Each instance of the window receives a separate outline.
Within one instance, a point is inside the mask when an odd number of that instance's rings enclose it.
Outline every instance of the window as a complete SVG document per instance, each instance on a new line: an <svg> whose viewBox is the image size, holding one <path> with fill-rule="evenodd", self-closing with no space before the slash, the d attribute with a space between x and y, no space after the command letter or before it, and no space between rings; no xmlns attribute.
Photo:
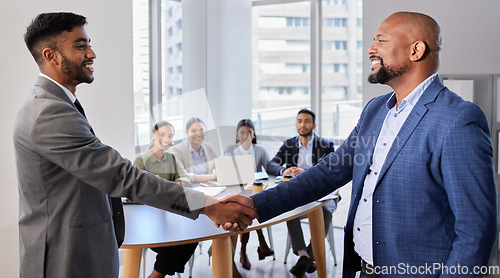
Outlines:
<svg viewBox="0 0 500 278"><path fill-rule="evenodd" d="M180 114L178 105L169 104L167 99L182 92L182 2L167 0L160 0L158 6L150 7L150 0L133 0L133 47L134 79L134 118L136 134L136 151L140 152L150 143L150 132L153 122L166 119L172 122L176 129L182 128L182 121L177 119ZM150 17L149 10L160 11L159 28L153 27L150 31ZM150 32L159 39L157 44L151 44Z"/></svg>
<svg viewBox="0 0 500 278"><path fill-rule="evenodd" d="M324 5L339 6L346 5L346 0L325 0L324 3Z"/></svg>
<svg viewBox="0 0 500 278"><path fill-rule="evenodd" d="M334 46L336 50L347 50L347 41L334 41Z"/></svg>
<svg viewBox="0 0 500 278"><path fill-rule="evenodd" d="M323 0L323 5L330 5L328 8L324 6L322 16L327 19L327 28L322 29L323 38L322 67L321 111L321 135L327 138L336 139L339 143L347 137L356 124L362 109L361 94L362 75L361 68L363 55L362 50L362 19L358 16L362 14L362 5L353 5L357 0L349 0L349 6L346 0ZM347 10L348 17L338 17L338 11ZM333 22L329 24L328 19L333 19ZM355 28L351 28L351 24L355 24ZM354 65L351 69L349 65ZM349 41L345 39L349 37ZM351 34L351 29L354 34Z"/></svg>
<svg viewBox="0 0 500 278"><path fill-rule="evenodd" d="M344 0L321 0L323 6L321 22L323 41L320 42L322 62L320 67L311 61L311 44L310 35L313 27L311 22L318 20L311 18L311 1L306 0L302 2L282 0L279 4L261 5L254 5L252 13L256 20L253 24L253 58L254 75L252 99L252 117L255 122L258 135L280 135L286 137L296 135L295 124L296 113L301 108L311 108L311 96L319 94L321 108L320 123L321 135L328 138L342 140L346 138L355 124L361 112L361 74L358 66L361 62L362 34L362 19L358 17L362 12L362 7L358 0ZM312 92L311 85L312 68L318 68L322 75L320 92ZM354 28L349 24L355 24ZM356 78L350 78L353 74Z"/></svg>
<svg viewBox="0 0 500 278"><path fill-rule="evenodd" d="M347 19L345 18L334 18L334 26L337 27L347 27Z"/></svg>
<svg viewBox="0 0 500 278"><path fill-rule="evenodd" d="M286 25L289 27L308 27L310 24L309 18L303 17L286 17Z"/></svg>
<svg viewBox="0 0 500 278"><path fill-rule="evenodd" d="M253 43L254 47L252 50L254 74L252 88L252 118L256 126L256 131L258 135L292 136L296 134L295 125L295 119L297 111L305 107L310 107L310 58L311 44L310 37L311 31L310 8L311 4L308 0L303 2L253 6L252 13Z"/></svg>
<svg viewBox="0 0 500 278"><path fill-rule="evenodd" d="M328 138L341 140L345 139L358 119L361 110L362 46L362 0L321 0L323 18L311 17L311 5L317 5L317 0L295 0L261 1L253 0L257 4L252 7L252 58L252 116L259 135L281 135L285 137L296 135L295 118L298 110L318 105L319 134ZM150 143L150 129L153 121L164 119L171 121L177 130L182 130L182 106L171 100L184 93L182 85L183 78L182 1L174 0L133 0L134 30L134 97L136 133L136 146L144 146ZM319 26L311 22L320 22L323 41L318 42L319 46L313 48L316 44L311 42L311 34L317 34L319 30L311 30ZM149 29L150 9L152 18L159 12L161 18L151 20L160 23L158 31L154 25ZM321 62L313 61L310 56L315 53L321 53ZM315 86L311 87L311 80L321 80L319 87ZM310 99L320 99L320 104L312 104ZM149 7L150 3L157 3L157 7ZM317 74L321 74L321 79L313 79ZM155 39L150 38L150 33Z"/></svg>

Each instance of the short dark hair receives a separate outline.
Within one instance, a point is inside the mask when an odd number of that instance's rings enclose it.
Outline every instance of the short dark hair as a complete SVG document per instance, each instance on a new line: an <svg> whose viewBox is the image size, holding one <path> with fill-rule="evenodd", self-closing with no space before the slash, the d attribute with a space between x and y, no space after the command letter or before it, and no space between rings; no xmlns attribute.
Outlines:
<svg viewBox="0 0 500 278"><path fill-rule="evenodd" d="M68 12L58 12L54 13L43 13L36 16L27 28L24 38L26 45L38 65L40 66L42 61L42 57L41 53L44 48L58 49L58 36L62 34L65 30L69 32L76 26L83 26L87 24L87 21L85 17L80 15Z"/></svg>
<svg viewBox="0 0 500 278"><path fill-rule="evenodd" d="M315 117L316 119L315 113L308 109L304 108L305 109L301 109L297 114L297 116L300 114L305 113L303 114L308 114L312 116L313 123L315 123Z"/></svg>
<svg viewBox="0 0 500 278"><path fill-rule="evenodd" d="M249 119L243 119L241 120L240 120L237 126L236 133L236 143L239 143L238 136L237 137L239 129L244 126L249 127L253 130L255 137L251 139L253 144L257 144L257 140L255 132L255 128L253 122Z"/></svg>
<svg viewBox="0 0 500 278"><path fill-rule="evenodd" d="M168 126L167 125L171 127L173 132L174 132L175 135L175 130L173 126L170 122L166 121L161 121L157 123L153 126L152 133L156 132L158 129L164 126Z"/></svg>
<svg viewBox="0 0 500 278"><path fill-rule="evenodd" d="M190 119L189 119L186 124L186 132L190 127L190 126L196 122L198 122L204 126L205 127L206 127L205 123L200 118L194 117Z"/></svg>

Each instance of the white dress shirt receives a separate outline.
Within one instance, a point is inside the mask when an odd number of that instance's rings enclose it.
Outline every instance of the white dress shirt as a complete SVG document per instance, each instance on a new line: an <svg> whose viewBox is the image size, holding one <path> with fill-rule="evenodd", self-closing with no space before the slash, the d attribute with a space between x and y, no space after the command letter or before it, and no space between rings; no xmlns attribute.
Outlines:
<svg viewBox="0 0 500 278"><path fill-rule="evenodd" d="M372 159L373 163L368 174L365 179L361 198L359 202L355 216L353 233L354 249L362 259L368 263L373 265L372 225L372 197L383 165L393 143L398 143L395 139L405 121L415 105L425 90L438 74L433 74L413 90L401 103L398 108L396 106L397 100L394 92L387 102L388 111L376 143Z"/></svg>
<svg viewBox="0 0 500 278"><path fill-rule="evenodd" d="M39 74L39 75L44 78L48 79L53 82L61 88L66 94L73 104L76 100L76 96L72 94L69 90L54 80L48 76L42 73Z"/></svg>

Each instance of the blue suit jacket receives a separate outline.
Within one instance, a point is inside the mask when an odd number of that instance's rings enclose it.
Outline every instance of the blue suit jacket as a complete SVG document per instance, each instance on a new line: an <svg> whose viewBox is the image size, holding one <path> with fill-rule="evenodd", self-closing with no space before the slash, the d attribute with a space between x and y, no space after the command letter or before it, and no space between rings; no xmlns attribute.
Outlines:
<svg viewBox="0 0 500 278"><path fill-rule="evenodd" d="M465 266L472 272L474 267L486 265L492 250L497 230L496 201L492 149L487 120L483 112L477 105L465 101L449 90L436 78L425 91L403 125L388 154L379 177L373 198L373 247L374 265L381 271L392 268L393 273L381 276L403 277L404 270L422 266L447 266L450 270ZM252 197L258 209L259 221L264 221L296 207L318 199L352 180L352 197L345 232L343 277L354 277L355 272L360 269L360 258L354 250L353 235L353 222L363 188L365 178L370 166L375 143L387 112L386 103L391 94L372 99L365 107L357 125L343 144L319 163L293 179ZM436 271L420 268L424 272L407 275L413 277L454 277L458 276ZM468 273L465 277L481 277Z"/></svg>
<svg viewBox="0 0 500 278"><path fill-rule="evenodd" d="M281 174L280 171L293 166L297 166L298 162L299 147L299 143L298 136L286 139L275 156L267 165L266 170L268 174L277 176ZM334 143L315 134L313 138L312 165L315 165L324 157L329 153L334 151ZM285 163L285 167L281 166Z"/></svg>

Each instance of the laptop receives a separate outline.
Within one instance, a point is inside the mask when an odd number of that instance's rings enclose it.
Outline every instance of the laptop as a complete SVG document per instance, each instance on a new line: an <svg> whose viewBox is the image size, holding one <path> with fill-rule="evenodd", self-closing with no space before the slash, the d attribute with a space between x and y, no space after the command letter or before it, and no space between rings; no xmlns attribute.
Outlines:
<svg viewBox="0 0 500 278"><path fill-rule="evenodd" d="M227 156L217 157L215 160L215 167L217 174L217 186L223 186L246 185L255 180L255 176L254 169L255 169L254 160L251 155L242 155L240 156Z"/></svg>

